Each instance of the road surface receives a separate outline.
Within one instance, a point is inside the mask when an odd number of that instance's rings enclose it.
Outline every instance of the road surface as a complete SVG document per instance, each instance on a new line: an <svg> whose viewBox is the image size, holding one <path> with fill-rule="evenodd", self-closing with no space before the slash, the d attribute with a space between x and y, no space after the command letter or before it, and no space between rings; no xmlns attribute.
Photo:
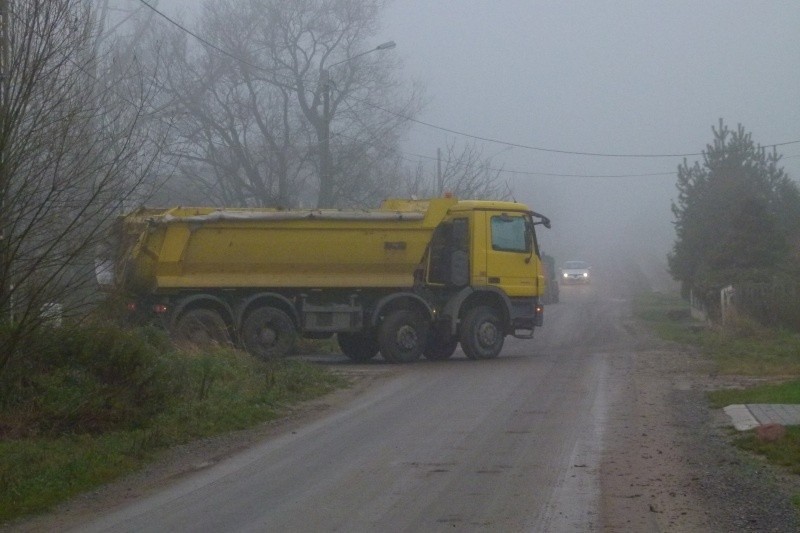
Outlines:
<svg viewBox="0 0 800 533"><path fill-rule="evenodd" d="M613 367L620 354L632 349L632 339L622 325L629 306L625 299L608 295L598 285L563 288L561 303L548 307L545 325L533 340L508 339L500 359L475 362L467 360L460 351L450 361L390 367L381 364L363 365L393 374L342 408L306 426L268 440L217 465L190 476L157 493L80 526L80 531L450 531L454 529L497 531L586 531L596 528L599 520L600 463L610 406L620 387Z"/></svg>
<svg viewBox="0 0 800 533"><path fill-rule="evenodd" d="M237 454L184 475L160 489L91 513L64 513L51 526L78 531L282 531L505 531L581 532L590 531L722 531L754 524L754 532L764 525L758 511L766 506L751 497L749 485L729 496L730 477L709 488L713 477L701 461L718 462L718 450L728 448L702 432L709 425L693 383L682 371L694 364L690 355L653 346L654 340L636 328L631 319L626 279L598 276L593 285L563 287L560 303L547 307L544 325L532 340L508 339L501 357L491 361L469 361L459 352L449 361L387 366L379 360L359 366L336 358L319 360L336 368L378 376L371 387L302 424L294 424ZM676 390L692 394L685 403L694 422L676 421L672 399Z"/></svg>

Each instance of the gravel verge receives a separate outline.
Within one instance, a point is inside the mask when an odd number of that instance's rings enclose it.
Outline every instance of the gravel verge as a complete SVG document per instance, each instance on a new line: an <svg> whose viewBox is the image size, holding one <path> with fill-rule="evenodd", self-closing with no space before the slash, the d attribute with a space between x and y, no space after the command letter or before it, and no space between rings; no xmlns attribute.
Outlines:
<svg viewBox="0 0 800 533"><path fill-rule="evenodd" d="M733 446L732 441L736 433L729 419L721 409L710 409L706 397L707 390L747 385L748 379L713 375L709 364L698 351L662 342L639 332L640 345L622 367L633 373L629 388L619 395L601 475L603 531L723 532L727 531L780 532L800 531L799 513L791 502L792 494L800 494L800 480Z"/></svg>

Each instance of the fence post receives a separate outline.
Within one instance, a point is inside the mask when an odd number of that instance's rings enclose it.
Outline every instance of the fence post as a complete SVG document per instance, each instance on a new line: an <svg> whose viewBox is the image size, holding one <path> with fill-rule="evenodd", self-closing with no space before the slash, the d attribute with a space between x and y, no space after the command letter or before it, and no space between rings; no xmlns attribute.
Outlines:
<svg viewBox="0 0 800 533"><path fill-rule="evenodd" d="M723 327L727 324L729 316L733 311L735 307L733 300L735 293L735 289L731 284L721 289L720 294L720 301L721 319Z"/></svg>
<svg viewBox="0 0 800 533"><path fill-rule="evenodd" d="M707 313L702 301L695 297L693 290L690 290L690 309L691 315L694 319L706 322L708 319Z"/></svg>

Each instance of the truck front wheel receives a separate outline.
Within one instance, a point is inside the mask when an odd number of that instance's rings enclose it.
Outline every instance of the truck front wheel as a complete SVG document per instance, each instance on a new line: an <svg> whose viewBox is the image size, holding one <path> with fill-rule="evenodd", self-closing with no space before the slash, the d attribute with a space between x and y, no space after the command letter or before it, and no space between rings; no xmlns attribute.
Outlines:
<svg viewBox="0 0 800 533"><path fill-rule="evenodd" d="M473 359L490 359L498 356L504 344L504 336L501 318L493 308L486 306L479 306L468 311L462 322L460 334L461 346L468 358Z"/></svg>
<svg viewBox="0 0 800 533"><path fill-rule="evenodd" d="M357 362L364 362L369 360L376 356L379 350L378 342L374 335L362 333L343 333L337 333L337 342L342 352L351 360Z"/></svg>
<svg viewBox="0 0 800 533"><path fill-rule="evenodd" d="M261 307L249 313L245 319L242 328L242 338L246 351L262 360L268 360L289 354L294 346L297 334L293 321L285 312L273 307Z"/></svg>
<svg viewBox="0 0 800 533"><path fill-rule="evenodd" d="M387 361L395 363L409 363L418 360L421 356L427 338L428 324L414 311L406 309L401 309L388 314L379 328L378 341L381 353Z"/></svg>
<svg viewBox="0 0 800 533"><path fill-rule="evenodd" d="M175 342L181 346L207 347L215 345L227 345L232 342L225 322L219 313L211 309L203 308L195 308L182 313L175 324L172 333Z"/></svg>

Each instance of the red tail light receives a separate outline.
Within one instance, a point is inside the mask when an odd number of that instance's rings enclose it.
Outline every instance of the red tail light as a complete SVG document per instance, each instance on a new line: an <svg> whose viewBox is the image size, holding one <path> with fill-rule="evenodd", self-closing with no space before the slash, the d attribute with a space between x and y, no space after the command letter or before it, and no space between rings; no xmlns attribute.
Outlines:
<svg viewBox="0 0 800 533"><path fill-rule="evenodd" d="M134 302L128 302L126 305L127 310L132 313L135 313L137 310L137 304Z"/></svg>
<svg viewBox="0 0 800 533"><path fill-rule="evenodd" d="M167 306L162 304L157 304L153 305L153 312L157 314L163 314L167 312Z"/></svg>

